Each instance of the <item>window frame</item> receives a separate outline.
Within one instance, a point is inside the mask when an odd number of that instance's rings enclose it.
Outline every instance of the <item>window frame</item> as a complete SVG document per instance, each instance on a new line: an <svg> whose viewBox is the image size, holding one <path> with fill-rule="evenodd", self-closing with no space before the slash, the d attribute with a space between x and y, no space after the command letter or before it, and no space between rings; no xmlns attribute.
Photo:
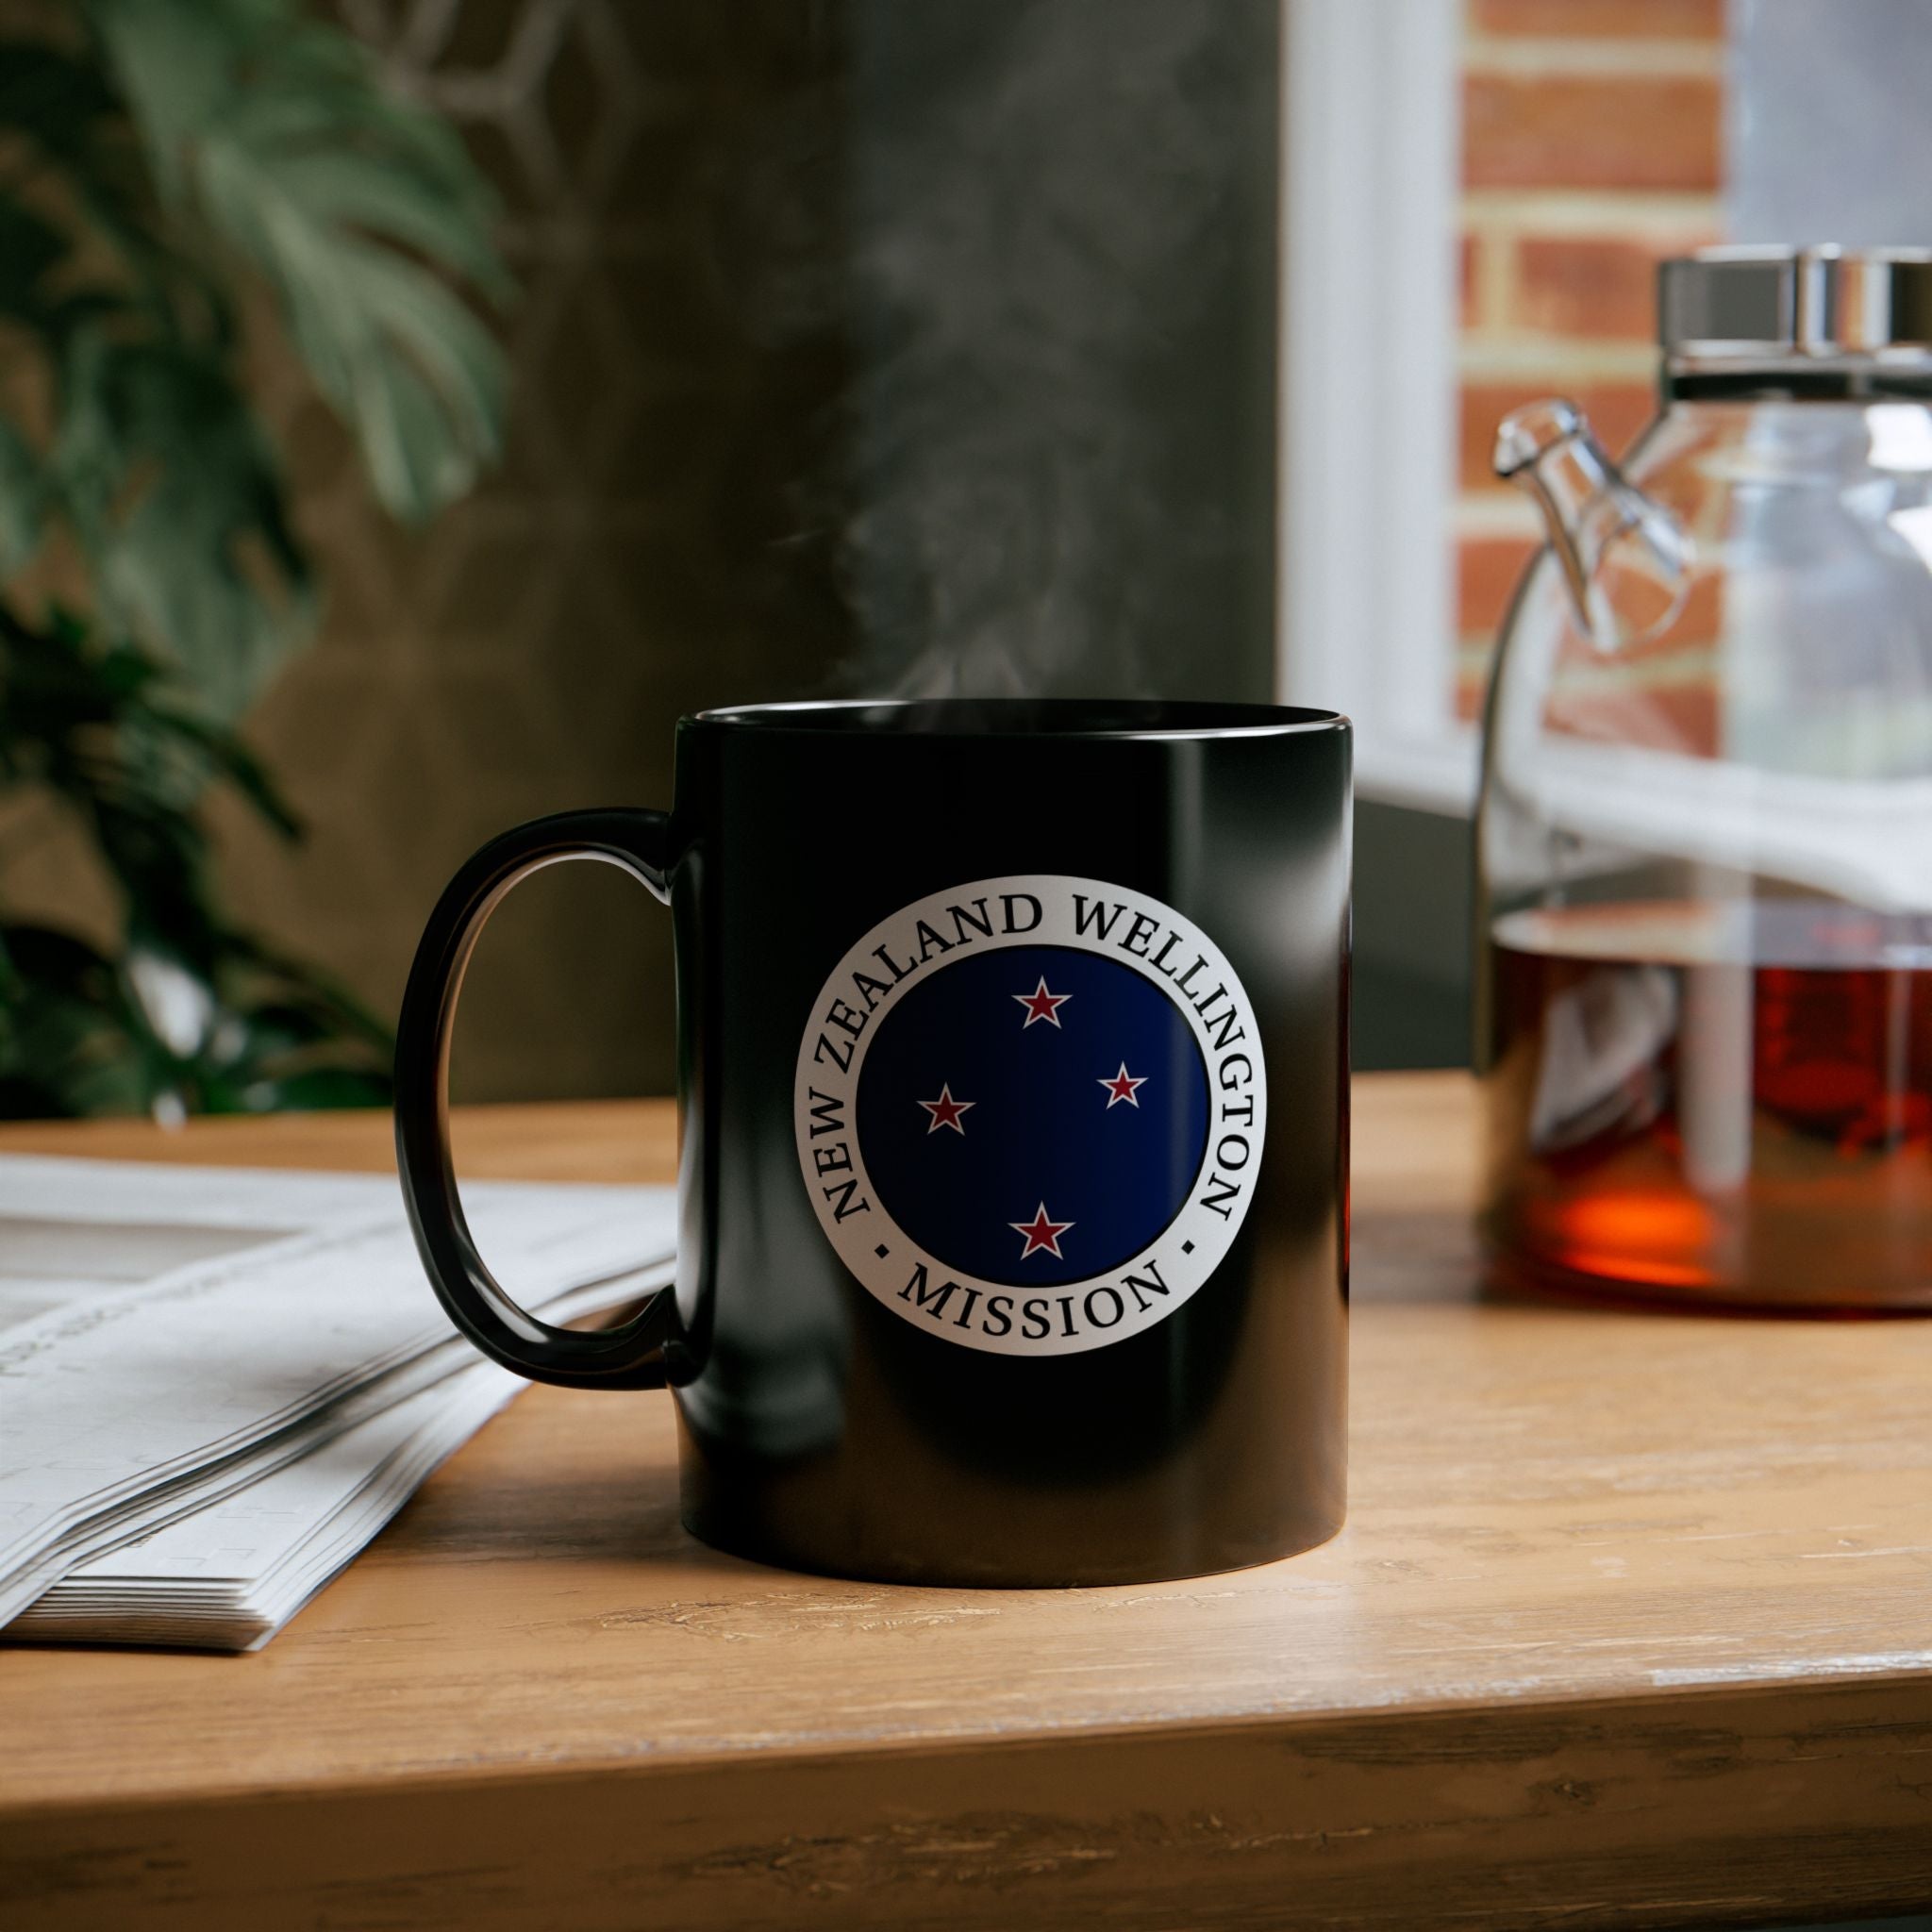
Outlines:
<svg viewBox="0 0 1932 1932"><path fill-rule="evenodd" d="M1345 710L1354 722L1357 792L1369 798L1460 816L1474 808L1479 734L1455 714L1455 493L1459 260L1461 0L1283 0L1276 691L1284 701Z"/></svg>

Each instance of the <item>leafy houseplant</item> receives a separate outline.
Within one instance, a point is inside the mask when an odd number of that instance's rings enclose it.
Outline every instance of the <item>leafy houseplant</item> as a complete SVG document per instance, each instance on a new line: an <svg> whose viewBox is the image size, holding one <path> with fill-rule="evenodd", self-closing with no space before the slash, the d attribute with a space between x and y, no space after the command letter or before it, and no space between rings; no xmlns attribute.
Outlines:
<svg viewBox="0 0 1932 1932"><path fill-rule="evenodd" d="M505 374L496 342L452 284L494 300L507 293L488 192L450 126L385 86L362 45L295 0L59 0L19 17L0 57L0 808L36 791L77 820L122 911L111 943L8 917L0 838L0 1114L252 1109L376 1101L388 1091L387 1031L340 989L235 924L215 891L200 808L210 787L230 787L284 834L296 824L236 731L243 709L312 628L319 595L270 438L251 408L243 375L253 320L272 313L314 387L351 432L376 498L398 519L423 520L466 491L499 448Z"/></svg>

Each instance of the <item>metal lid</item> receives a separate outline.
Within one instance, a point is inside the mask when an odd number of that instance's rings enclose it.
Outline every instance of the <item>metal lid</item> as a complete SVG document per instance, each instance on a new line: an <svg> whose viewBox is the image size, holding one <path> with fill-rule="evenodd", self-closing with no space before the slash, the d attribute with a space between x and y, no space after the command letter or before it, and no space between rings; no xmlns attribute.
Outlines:
<svg viewBox="0 0 1932 1932"><path fill-rule="evenodd" d="M1658 282L1659 341L1668 359L1789 363L1792 358L1882 357L1896 351L1913 358L1932 352L1932 251L1907 249L1845 250L1827 245L1799 248L1746 247L1713 248L1661 263Z"/></svg>

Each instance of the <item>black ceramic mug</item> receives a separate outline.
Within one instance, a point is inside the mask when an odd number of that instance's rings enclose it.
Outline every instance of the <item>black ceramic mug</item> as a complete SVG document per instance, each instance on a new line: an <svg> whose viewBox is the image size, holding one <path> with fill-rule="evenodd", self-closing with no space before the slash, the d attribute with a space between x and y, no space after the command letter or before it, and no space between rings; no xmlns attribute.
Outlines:
<svg viewBox="0 0 1932 1932"><path fill-rule="evenodd" d="M576 1387L673 1387L679 1417L684 1522L713 1545L774 1563L863 1578L947 1584L1065 1585L1157 1579L1242 1567L1318 1544L1344 1512L1350 727L1329 713L1207 703L956 702L774 706L704 713L678 725L675 809L572 812L507 832L458 873L428 921L399 1023L397 1134L403 1181L424 1263L448 1314L485 1354L530 1377ZM614 861L670 905L675 922L682 1124L678 1278L625 1326L599 1334L556 1329L522 1311L491 1278L466 1229L450 1166L444 1087L451 1020L465 958L492 904L527 872L569 857Z"/></svg>

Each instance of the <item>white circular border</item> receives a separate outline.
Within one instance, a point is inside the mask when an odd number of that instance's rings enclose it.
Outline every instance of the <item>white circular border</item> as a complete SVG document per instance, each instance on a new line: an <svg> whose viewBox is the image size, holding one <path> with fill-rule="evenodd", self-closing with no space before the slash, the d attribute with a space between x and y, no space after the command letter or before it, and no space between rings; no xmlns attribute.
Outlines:
<svg viewBox="0 0 1932 1932"><path fill-rule="evenodd" d="M1226 957L1198 927L1158 899L1101 881L1063 875L1027 874L983 879L925 896L877 924L849 949L822 987L801 1042L794 1083L794 1132L804 1182L820 1224L849 1272L873 1296L903 1318L957 1344L1008 1356L1064 1356L1108 1345L1155 1326L1203 1287L1233 1243L1254 1194L1267 1126L1266 1070L1255 1010ZM962 954L1018 945L1057 945L1120 959L1164 989L1190 1024L1206 1065L1210 1113L1208 1148L1183 1208L1141 1257L1120 1269L1032 1291L955 1273L927 1253L893 1221L873 1190L857 1140L856 1098L869 1043L903 988L921 982ZM1104 941L1075 930L1075 895L1120 908ZM1120 1319L1103 1326L1087 1320L1088 1297L1101 1289L1112 1289L1124 1307ZM953 921L949 908L984 900L995 928L991 938ZM1037 924L1013 932L1007 898L1034 900L1041 909ZM921 920L939 937L971 933L928 958L918 959ZM1224 1170L1216 1155L1235 1140L1245 1146L1241 1166ZM1143 954L1120 943L1143 922L1153 924ZM1231 1089L1221 1086L1223 1068L1246 1062L1246 1080ZM1180 976L1209 1006L1209 1019L1175 989ZM864 1024L856 1036L831 1017L841 1007ZM883 996L870 996L854 979L861 972L886 988ZM1024 1306L1045 1302L1047 1335L1029 1332L1041 1318ZM1167 1292L1149 1294L1151 1262ZM989 1332L987 1323L1004 1313L1006 1333ZM1226 997L1207 999L1217 985Z"/></svg>

